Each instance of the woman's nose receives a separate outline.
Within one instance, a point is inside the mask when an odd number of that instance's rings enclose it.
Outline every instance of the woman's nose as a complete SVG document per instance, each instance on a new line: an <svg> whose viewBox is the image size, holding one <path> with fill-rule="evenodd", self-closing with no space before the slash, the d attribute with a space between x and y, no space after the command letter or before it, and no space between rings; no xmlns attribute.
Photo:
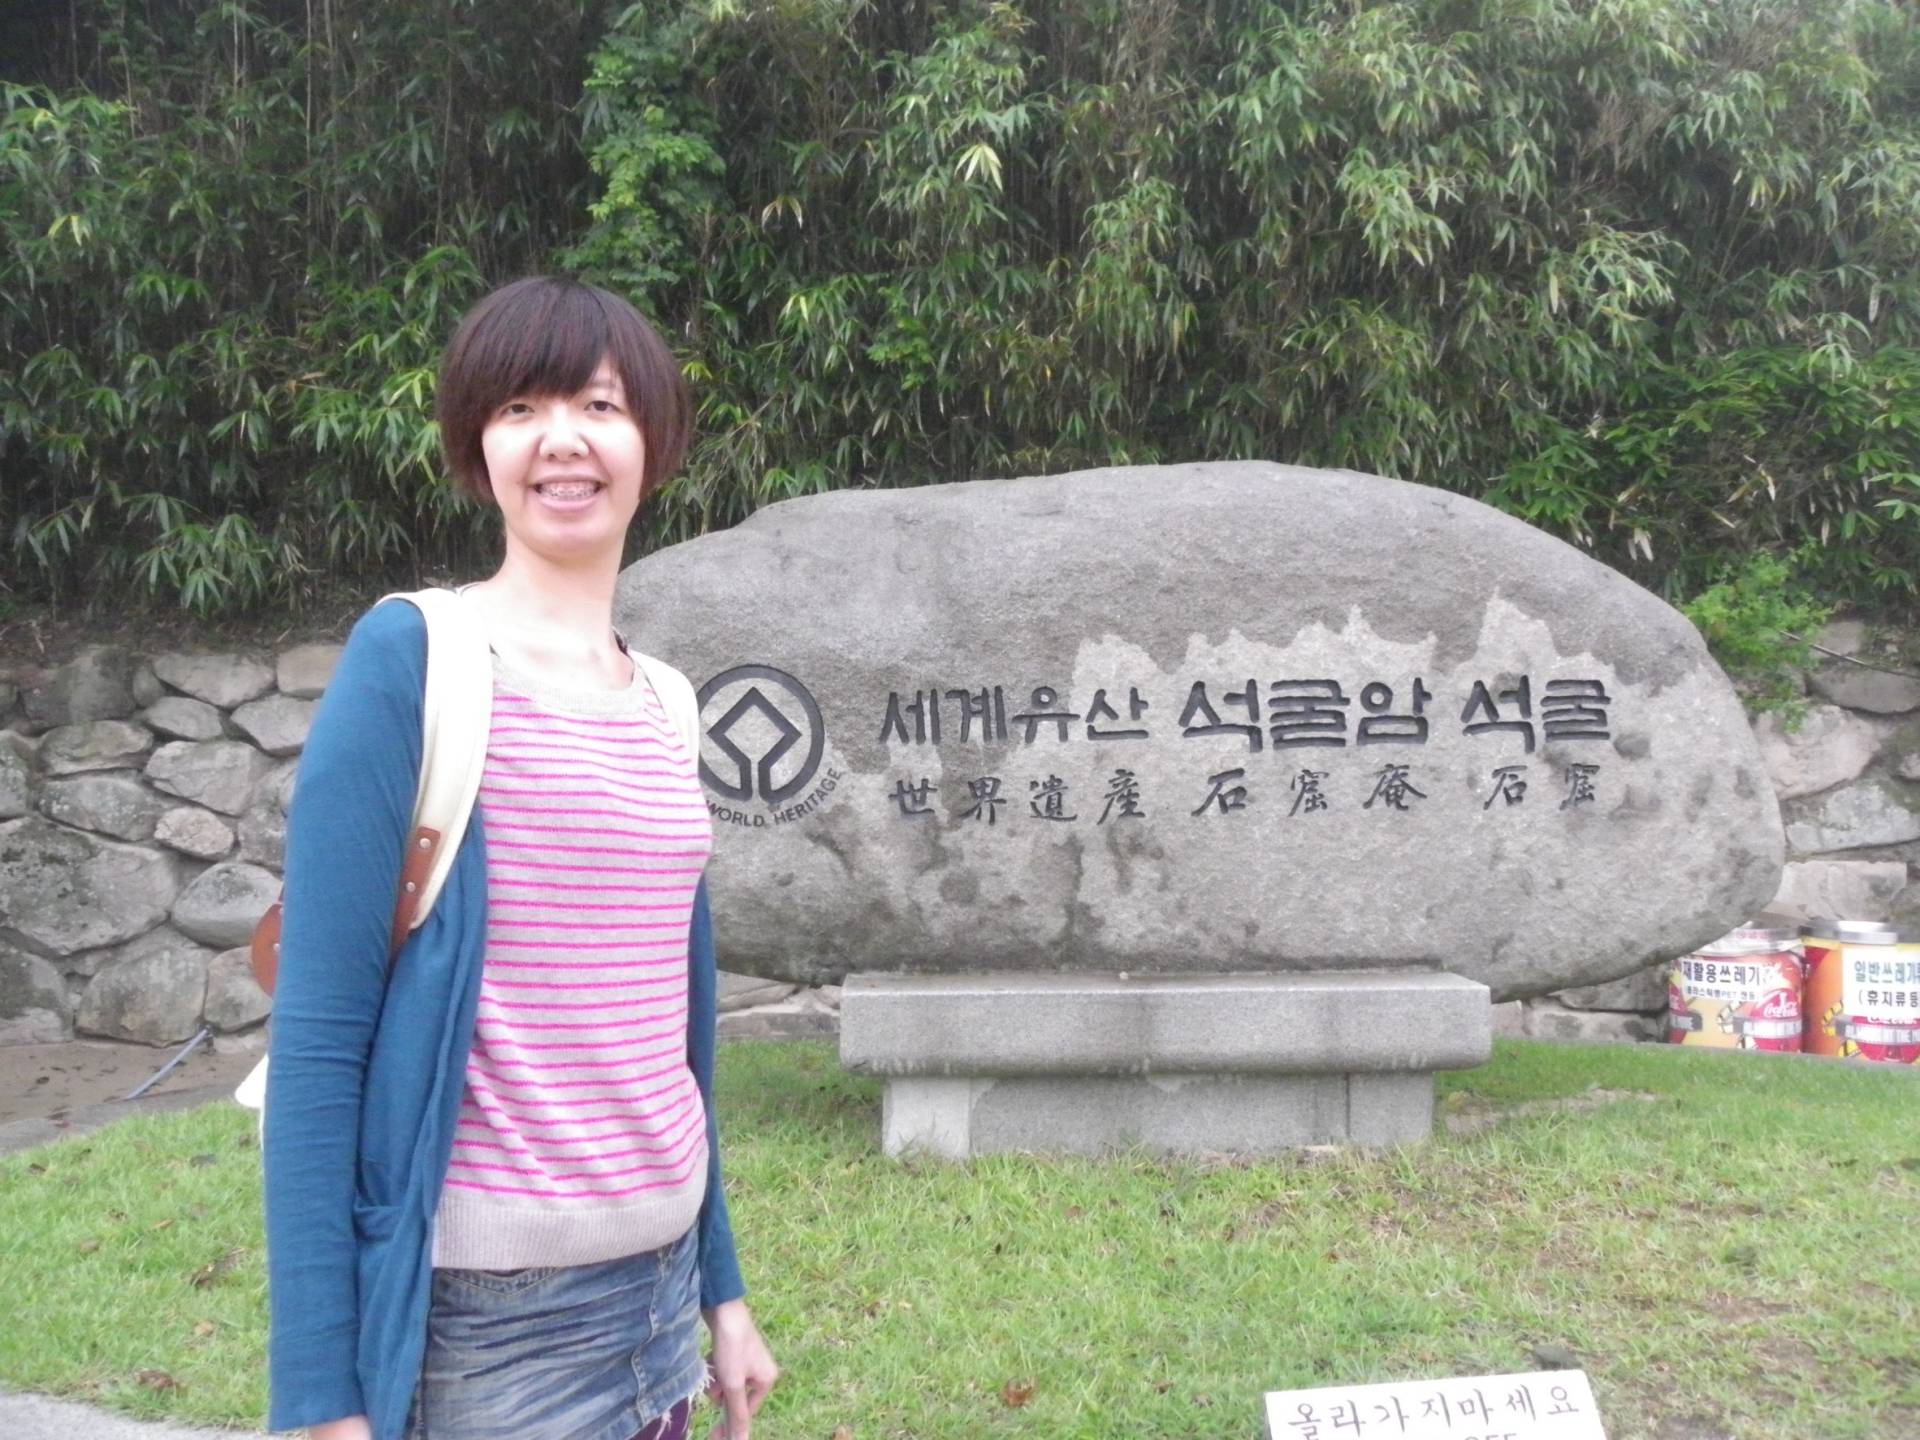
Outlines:
<svg viewBox="0 0 1920 1440"><path fill-rule="evenodd" d="M568 407L554 406L546 411L541 442L542 454L555 457L584 453L586 448L581 429Z"/></svg>

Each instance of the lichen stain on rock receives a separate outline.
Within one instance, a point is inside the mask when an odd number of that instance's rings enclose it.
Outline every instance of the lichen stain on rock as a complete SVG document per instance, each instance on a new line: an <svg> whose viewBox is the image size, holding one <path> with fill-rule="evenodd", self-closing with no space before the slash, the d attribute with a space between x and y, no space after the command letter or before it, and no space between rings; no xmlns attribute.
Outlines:
<svg viewBox="0 0 1920 1440"><path fill-rule="evenodd" d="M978 878L973 873L962 871L951 871L940 880L939 891L941 897L952 904L971 905L978 901L980 890Z"/></svg>

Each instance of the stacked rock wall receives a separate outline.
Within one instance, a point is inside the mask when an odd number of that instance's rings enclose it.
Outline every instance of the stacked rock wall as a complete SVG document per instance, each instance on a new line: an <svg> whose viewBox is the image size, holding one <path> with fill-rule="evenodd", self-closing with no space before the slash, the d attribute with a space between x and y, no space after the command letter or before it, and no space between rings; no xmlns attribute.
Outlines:
<svg viewBox="0 0 1920 1440"><path fill-rule="evenodd" d="M1761 716L1753 725L1780 805L1789 853L1780 892L1769 909L1785 918L1823 917L1885 921L1920 933L1920 745L1920 637L1847 619L1830 626L1816 641L1822 652L1818 666L1805 677L1807 708L1800 727L1790 734L1774 715ZM1666 969L1660 966L1608 983L1508 1007L1503 1026L1510 1032L1569 1039L1656 1039L1665 1035Z"/></svg>
<svg viewBox="0 0 1920 1440"><path fill-rule="evenodd" d="M307 643L275 655L137 655L119 647L93 646L56 669L0 671L0 1044L45 1042L92 1034L165 1046L185 1040L206 1024L231 1045L253 1042L269 1003L251 980L244 946L253 922L278 891L285 816L299 750L339 647ZM1843 621L1820 638L1832 656L1808 677L1810 709L1793 735L1765 716L1755 726L1786 823L1790 856L1778 905L1804 913L1920 924L1920 681L1910 677L1911 638ZM1658 1038L1665 1001L1665 967L1506 1008L1507 1029L1559 1038Z"/></svg>
<svg viewBox="0 0 1920 1440"><path fill-rule="evenodd" d="M161 1044L184 1041L205 1025L222 1035L253 1031L265 1019L270 1002L252 981L245 948L253 923L278 891L286 812L297 756L340 647L309 643L268 659L243 655L136 655L121 647L93 646L52 670L21 670L0 678L0 1044L50 1042L82 1034Z"/></svg>

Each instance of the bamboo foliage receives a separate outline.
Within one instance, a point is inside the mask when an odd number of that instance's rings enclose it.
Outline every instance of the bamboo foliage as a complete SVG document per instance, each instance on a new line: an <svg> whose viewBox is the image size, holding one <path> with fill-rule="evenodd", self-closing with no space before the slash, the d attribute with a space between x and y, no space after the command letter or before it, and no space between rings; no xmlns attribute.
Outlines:
<svg viewBox="0 0 1920 1440"><path fill-rule="evenodd" d="M433 362L458 311L488 284L534 268L571 267L629 294L668 331L697 387L701 431L687 469L650 512L643 544L685 539L793 494L1160 461L1254 457L1374 470L1486 498L1674 594L1695 592L1747 549L1790 557L1831 596L1912 604L1920 545L1920 19L1892 0L816 0L645 0L600 17L539 0L248 0L220 5L94 0L82 44L49 47L52 70L0 94L1 526L24 591L75 593L122 581L208 607L287 597L318 569L463 566L479 554L484 528L440 483L428 417Z"/></svg>
<svg viewBox="0 0 1920 1440"><path fill-rule="evenodd" d="M1916 324L1920 29L1907 6L1759 0L1281 0L880 3L864 0L634 4L613 23L588 78L587 140L606 188L576 262L631 283L686 336L702 378L704 441L657 523L662 538L733 522L767 500L833 485L901 485L1129 462L1253 456L1371 470L1464 491L1512 511L1673 592L1694 589L1749 546L1790 554L1837 596L1911 599L1920 513ZM662 230L698 261L675 276L642 275Z"/></svg>
<svg viewBox="0 0 1920 1440"><path fill-rule="evenodd" d="M543 15L492 0L383 5L361 0L104 1L86 7L82 29L47 47L41 72L0 87L0 519L7 587L27 597L89 599L143 592L207 611L300 597L304 579L324 569L400 570L476 553L484 529L441 483L430 410L433 368L455 318L492 278L532 269L580 227L588 178L570 113L589 38L554 5Z"/></svg>

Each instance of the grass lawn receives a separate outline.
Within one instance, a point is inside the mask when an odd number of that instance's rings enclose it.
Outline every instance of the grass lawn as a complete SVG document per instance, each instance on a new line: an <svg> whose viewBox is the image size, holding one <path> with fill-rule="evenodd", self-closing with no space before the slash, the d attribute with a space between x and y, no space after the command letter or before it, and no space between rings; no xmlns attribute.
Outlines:
<svg viewBox="0 0 1920 1440"><path fill-rule="evenodd" d="M878 1085L841 1074L829 1045L735 1043L722 1048L720 1086L734 1220L758 1318L786 1372L754 1433L772 1440L903 1437L1265 1437L1260 1392L1270 1388L1536 1369L1535 1347L1570 1349L1592 1376L1611 1440L1907 1440L1920 1435L1920 1074L1649 1047L1578 1047L1503 1040L1491 1066L1441 1078L1441 1112L1454 1131L1411 1151L1169 1163L1131 1154L1100 1163L1002 1157L959 1166L878 1156ZM0 1161L0 1264L8 1312L0 1326L0 1383L187 1422L253 1426L262 1414L264 1285L250 1117L225 1106L140 1121Z"/></svg>

